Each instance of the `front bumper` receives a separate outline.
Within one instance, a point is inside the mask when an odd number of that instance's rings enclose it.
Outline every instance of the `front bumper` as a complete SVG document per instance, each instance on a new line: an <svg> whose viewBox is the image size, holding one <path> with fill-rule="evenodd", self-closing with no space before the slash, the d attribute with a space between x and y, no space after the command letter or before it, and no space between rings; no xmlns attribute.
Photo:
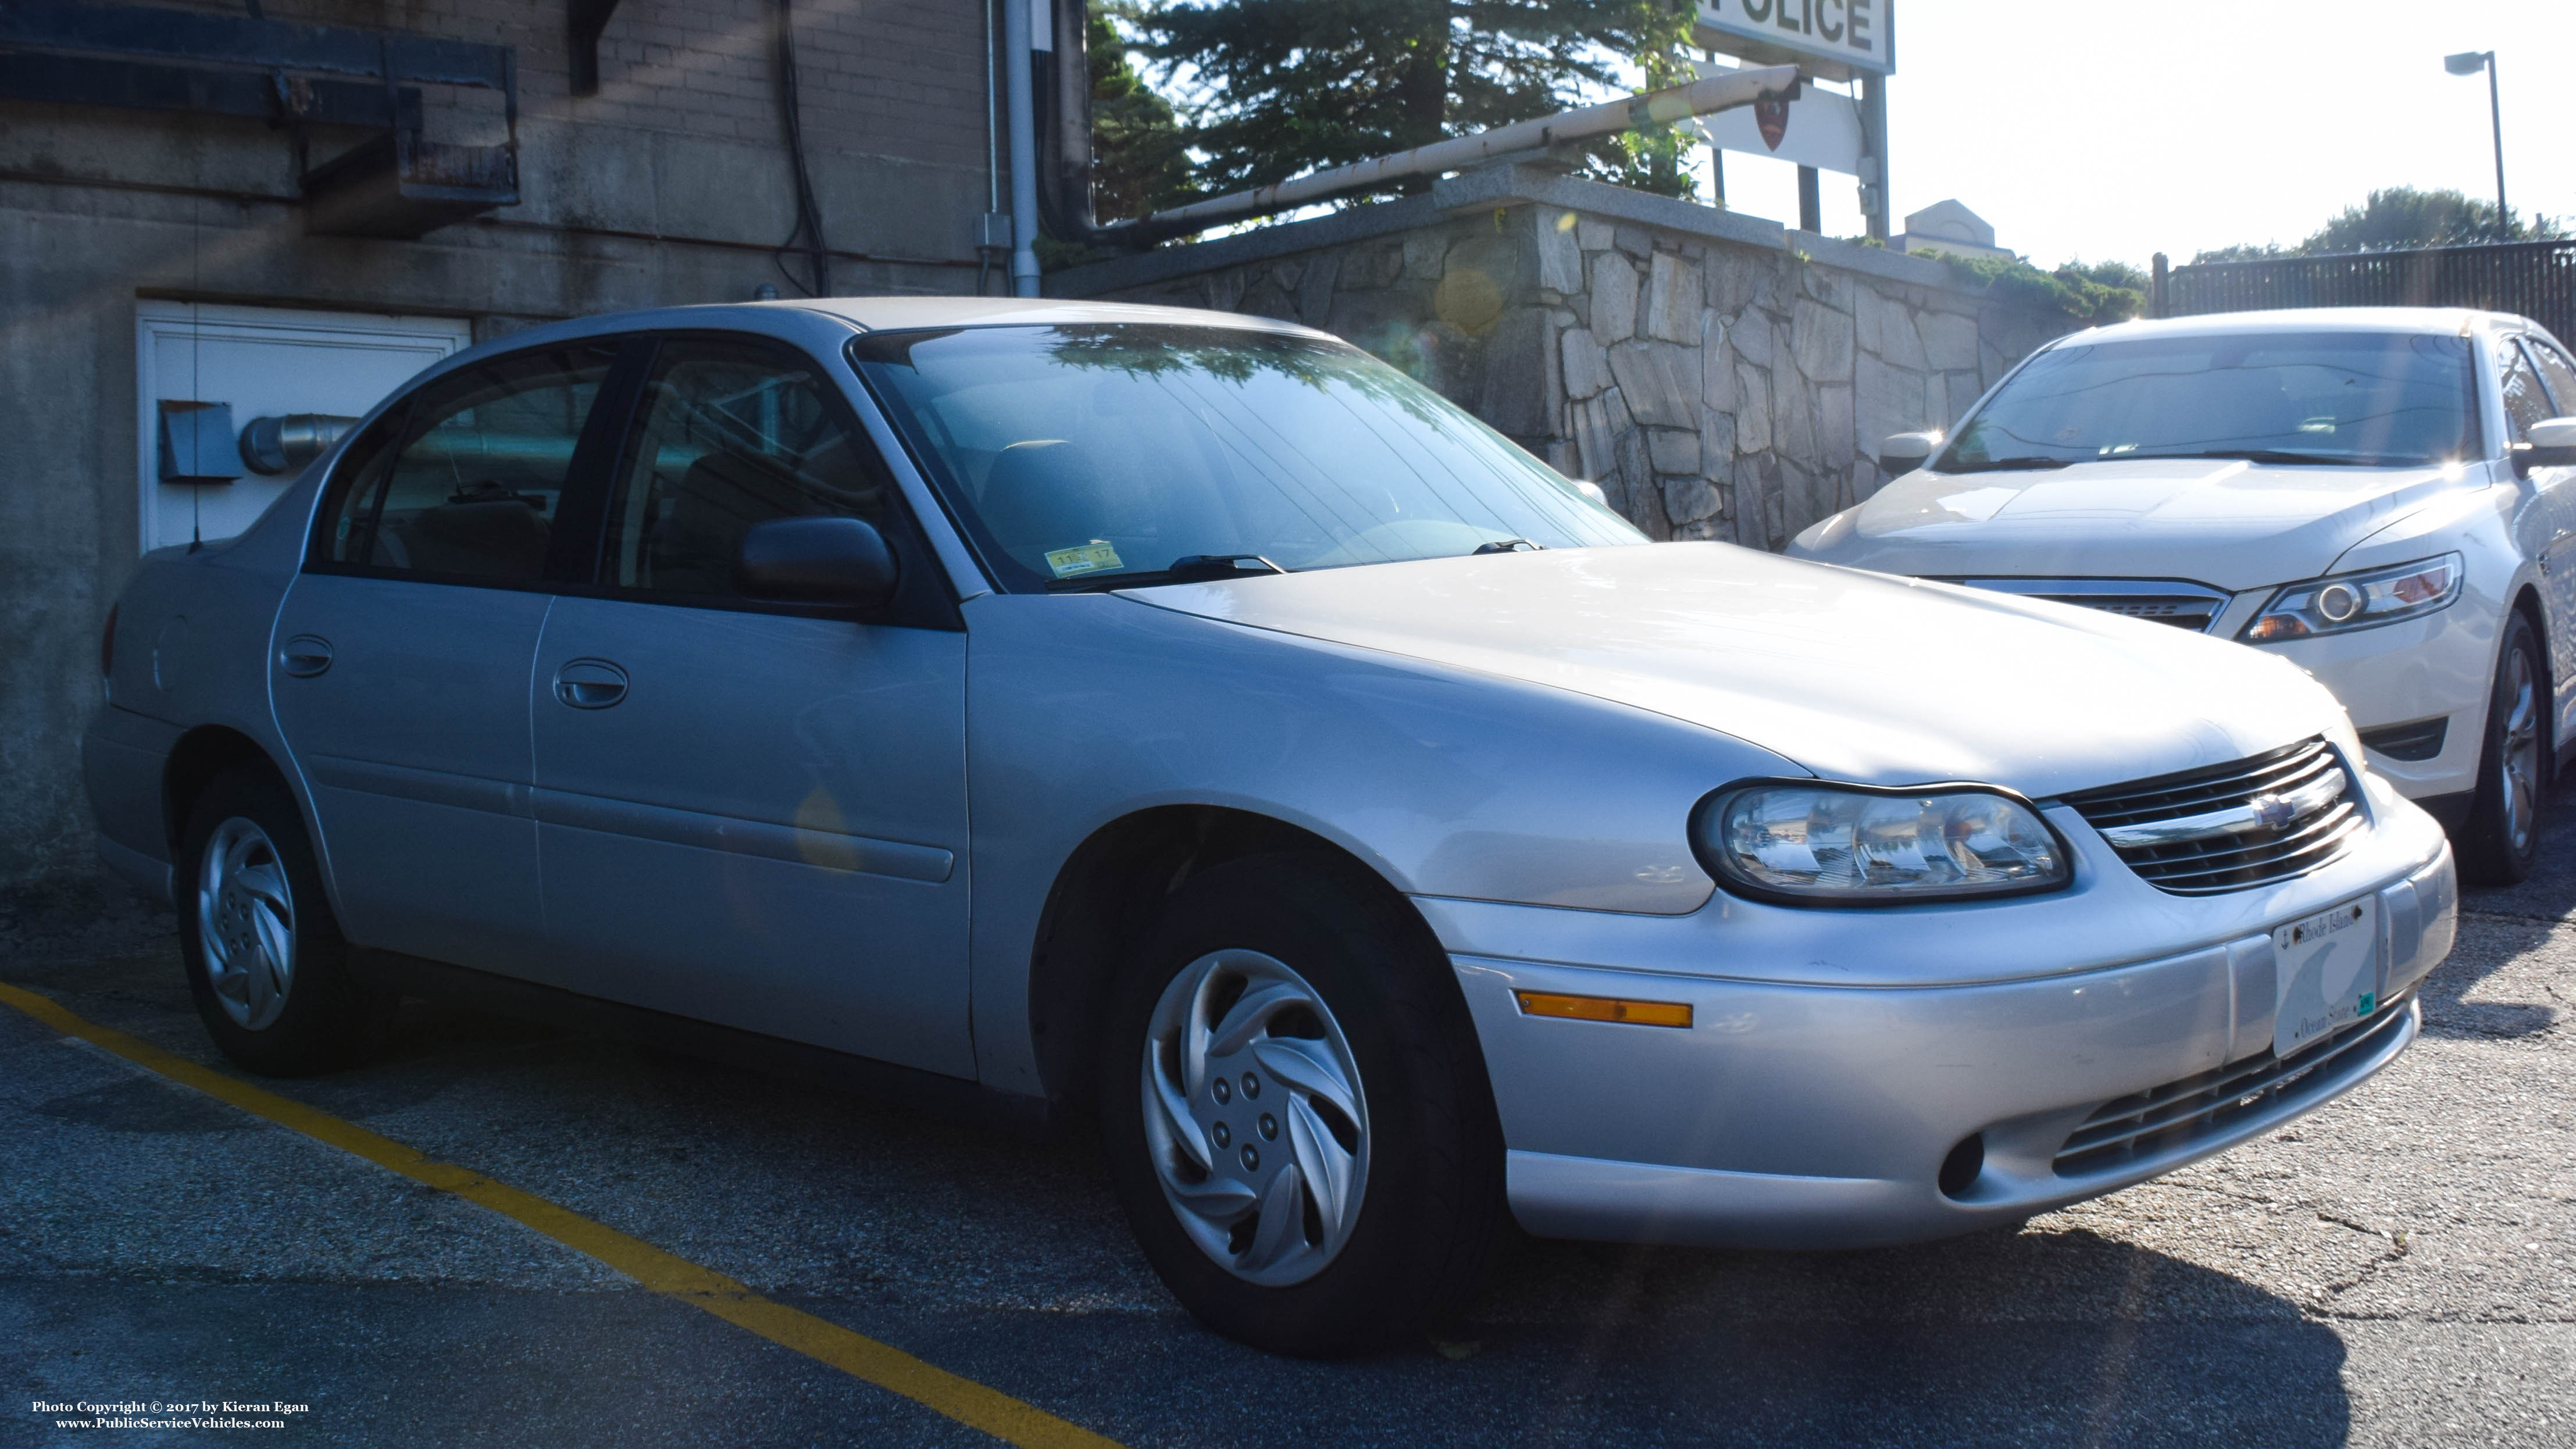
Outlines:
<svg viewBox="0 0 2576 1449"><path fill-rule="evenodd" d="M2328 688L2345 707L2358 731L2435 719L2447 720L2441 749L2429 759L2404 760L2372 750L2367 763L2408 798L2419 801L2462 794L2475 788L2497 642L2495 621L2466 600L2425 617L2370 629L2253 646L2296 663Z"/></svg>
<svg viewBox="0 0 2576 1449"><path fill-rule="evenodd" d="M1543 1236L1762 1248L1851 1247L1935 1238L2018 1219L2168 1172L2311 1111L2392 1061L2417 1034L2413 985L2448 953L2457 926L2451 853L2429 818L2386 797L2369 844L2313 876L2267 893L2259 928L2239 916L2219 936L2124 964L1921 986L1746 979L1757 962L1729 957L1724 907L1699 933L1701 968L1676 971L1673 957L1608 965L1572 962L1561 938L1529 956L1501 950L1500 908L1423 903L1444 938L1482 1042L1508 1146L1508 1199L1525 1228ZM2355 1029L2351 1049L2257 1101L2164 1136L2106 1166L2057 1164L2069 1136L2106 1104L2270 1055L2275 1000L2270 924L2367 893L2379 899L2379 1014ZM1524 1016L1515 991L1688 1001L1695 1025L1675 1029ZM1868 917L1890 957L1956 955L1965 923L1910 911L1796 913L1805 919ZM1971 1180L1942 1191L1942 1163L1969 1137L1981 1138L1983 1163ZM2092 913L2118 928L2125 887L2096 879ZM1990 916L1986 935L2008 959L2029 930ZM2082 948L2039 916L2067 957Z"/></svg>

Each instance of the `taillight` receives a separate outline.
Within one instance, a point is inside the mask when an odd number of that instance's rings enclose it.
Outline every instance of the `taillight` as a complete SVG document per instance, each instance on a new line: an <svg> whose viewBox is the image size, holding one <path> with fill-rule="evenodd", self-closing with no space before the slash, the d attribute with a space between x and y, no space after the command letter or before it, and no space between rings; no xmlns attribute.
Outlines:
<svg viewBox="0 0 2576 1449"><path fill-rule="evenodd" d="M101 672L103 677L112 677L119 606L113 603L103 631L100 654Z"/></svg>

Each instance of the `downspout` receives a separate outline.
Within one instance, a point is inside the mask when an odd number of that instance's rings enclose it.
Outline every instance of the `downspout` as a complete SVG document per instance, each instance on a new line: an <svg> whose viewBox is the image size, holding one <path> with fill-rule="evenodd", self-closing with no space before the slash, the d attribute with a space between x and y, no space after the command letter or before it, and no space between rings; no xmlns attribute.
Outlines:
<svg viewBox="0 0 2576 1449"><path fill-rule="evenodd" d="M1004 7L1005 94L1008 112L1013 242L1011 272L1014 295L1033 298L1040 295L1038 262L1033 248L1040 224L1038 205L1039 186L1035 106L1032 93L1031 8L1046 0L1000 0Z"/></svg>

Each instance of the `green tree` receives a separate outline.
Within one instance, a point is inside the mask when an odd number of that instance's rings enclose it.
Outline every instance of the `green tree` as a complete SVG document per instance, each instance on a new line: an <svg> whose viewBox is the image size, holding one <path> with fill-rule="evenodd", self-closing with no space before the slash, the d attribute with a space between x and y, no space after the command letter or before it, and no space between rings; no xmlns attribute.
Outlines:
<svg viewBox="0 0 2576 1449"><path fill-rule="evenodd" d="M2151 279L2139 268L2117 261L2086 263L2076 259L2047 272L2021 260L1932 253L1955 272L1968 279L1989 284L1990 297L2027 308L2058 311L2070 317L2099 324L2129 320L2143 312Z"/></svg>
<svg viewBox="0 0 2576 1449"><path fill-rule="evenodd" d="M2495 204L2454 190L2395 187L2371 192L2362 206L2346 208L2309 237L2287 248L2277 243L2245 244L2200 251L2193 258L2195 263L2263 260L2285 256L2336 254L2479 244L2500 241L2560 240L2569 234L2563 222L2541 215L2517 217L2499 228Z"/></svg>
<svg viewBox="0 0 2576 1449"><path fill-rule="evenodd" d="M1191 196L1189 142L1172 102L1153 90L1131 62L1128 45L1109 9L1094 3L1088 17L1087 49L1092 96L1093 146L1093 195L1096 215L1103 221L1137 218Z"/></svg>
<svg viewBox="0 0 2576 1449"><path fill-rule="evenodd" d="M1209 194L1238 190L1555 112L1622 89L1621 65L1640 65L1651 83L1675 77L1691 11L1676 0L1134 0L1122 10L1140 51L1193 93L1188 141L1197 155L1193 181ZM1606 138L1589 148L1596 173L1679 194L1686 148L1676 137L1631 135Z"/></svg>
<svg viewBox="0 0 2576 1449"><path fill-rule="evenodd" d="M2495 204L2451 190L2421 191L2407 186L2373 191L2362 207L2348 207L2299 245L2300 253L2319 254L2463 245L2502 240L2551 240L2565 237L2565 229L2544 216L2516 219L2499 228Z"/></svg>

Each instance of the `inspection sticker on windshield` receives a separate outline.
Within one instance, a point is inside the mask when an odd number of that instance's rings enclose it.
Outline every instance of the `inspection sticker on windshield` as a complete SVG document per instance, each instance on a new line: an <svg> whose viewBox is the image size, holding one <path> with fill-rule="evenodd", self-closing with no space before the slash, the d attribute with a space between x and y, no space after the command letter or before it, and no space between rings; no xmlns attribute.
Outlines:
<svg viewBox="0 0 2576 1449"><path fill-rule="evenodd" d="M1047 552L1044 558L1058 579L1089 573L1120 569L1124 564L1113 546L1105 541L1096 539L1085 545Z"/></svg>
<svg viewBox="0 0 2576 1449"><path fill-rule="evenodd" d="M2302 1047L2377 1010L2377 932L2374 900L2367 897L2276 928L2272 932L2278 997L2274 1044L2276 1057L2285 1058Z"/></svg>

